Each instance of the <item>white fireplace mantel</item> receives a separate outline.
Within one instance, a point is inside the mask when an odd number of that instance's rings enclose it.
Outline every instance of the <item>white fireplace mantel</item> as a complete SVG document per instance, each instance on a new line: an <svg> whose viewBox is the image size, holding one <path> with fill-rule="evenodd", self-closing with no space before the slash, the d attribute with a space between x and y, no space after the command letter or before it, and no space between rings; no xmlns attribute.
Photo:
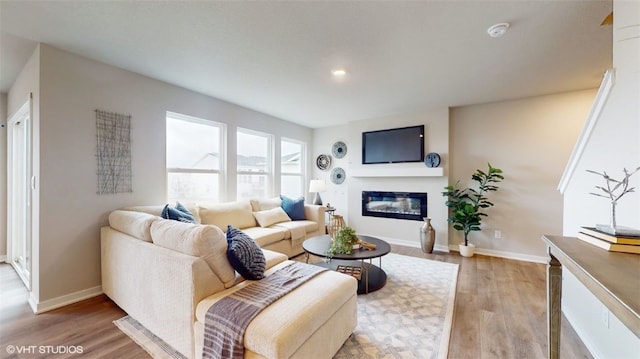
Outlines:
<svg viewBox="0 0 640 359"><path fill-rule="evenodd" d="M445 174L443 168L412 167L402 168L383 168L378 167L374 168L361 168L351 169L347 172L347 176L364 178L369 177L376 177L380 178L385 177L389 178L398 177L441 177Z"/></svg>

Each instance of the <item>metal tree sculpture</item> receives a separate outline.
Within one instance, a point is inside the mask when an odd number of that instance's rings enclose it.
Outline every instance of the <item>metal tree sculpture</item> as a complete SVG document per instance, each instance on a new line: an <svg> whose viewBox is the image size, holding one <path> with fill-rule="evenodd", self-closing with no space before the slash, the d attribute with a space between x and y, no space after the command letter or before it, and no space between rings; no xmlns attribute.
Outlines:
<svg viewBox="0 0 640 359"><path fill-rule="evenodd" d="M619 199L627 193L634 192L635 188L633 187L629 188L629 178L634 174L640 170L640 166L630 173L626 168L622 169L625 175L621 181L610 177L606 172L601 173L591 170L585 170L588 172L602 176L606 182L606 187L602 186L594 186L598 189L605 193L605 194L590 192L590 194L600 197L603 197L609 199L611 204L611 214L610 225L612 229L616 229L616 206Z"/></svg>

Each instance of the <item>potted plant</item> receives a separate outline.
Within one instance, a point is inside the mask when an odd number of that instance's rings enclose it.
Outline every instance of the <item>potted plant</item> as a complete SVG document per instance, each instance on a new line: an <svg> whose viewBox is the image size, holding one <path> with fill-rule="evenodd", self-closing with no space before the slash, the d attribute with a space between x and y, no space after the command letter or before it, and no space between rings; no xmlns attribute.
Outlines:
<svg viewBox="0 0 640 359"><path fill-rule="evenodd" d="M351 254L353 250L354 246L360 243L360 239L358 238L354 229L350 227L341 227L334 236L328 254L332 256L336 254Z"/></svg>
<svg viewBox="0 0 640 359"><path fill-rule="evenodd" d="M480 231L481 220L488 215L482 211L494 205L486 196L488 192L494 192L498 190L497 183L501 182L504 178L501 169L493 167L489 162L487 173L478 169L471 177L478 185L478 189L470 188L459 188L459 180L453 185L446 186L442 195L448 198L444 204L450 208L450 214L447 219L448 223L452 223L455 230L462 231L464 235L464 244L459 245L461 255L468 257L473 256L475 246L468 243L468 236L471 231Z"/></svg>

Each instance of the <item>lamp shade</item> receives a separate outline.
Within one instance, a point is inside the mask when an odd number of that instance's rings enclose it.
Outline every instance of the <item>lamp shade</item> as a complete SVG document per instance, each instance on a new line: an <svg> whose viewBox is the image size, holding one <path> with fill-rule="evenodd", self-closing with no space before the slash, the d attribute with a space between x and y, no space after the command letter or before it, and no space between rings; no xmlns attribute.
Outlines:
<svg viewBox="0 0 640 359"><path fill-rule="evenodd" d="M324 180L311 180L310 183L309 188L309 192L322 192L326 191L326 185Z"/></svg>

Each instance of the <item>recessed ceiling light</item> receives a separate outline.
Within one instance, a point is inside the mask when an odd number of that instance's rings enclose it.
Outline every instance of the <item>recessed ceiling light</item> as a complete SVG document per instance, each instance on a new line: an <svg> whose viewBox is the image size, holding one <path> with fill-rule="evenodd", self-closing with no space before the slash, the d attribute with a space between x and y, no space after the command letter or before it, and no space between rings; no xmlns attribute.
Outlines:
<svg viewBox="0 0 640 359"><path fill-rule="evenodd" d="M332 75L336 77L342 77L346 75L346 70L342 69L335 69L331 71Z"/></svg>
<svg viewBox="0 0 640 359"><path fill-rule="evenodd" d="M497 38L503 36L506 32L510 25L509 23L499 23L490 27L487 31L490 37L495 38Z"/></svg>

